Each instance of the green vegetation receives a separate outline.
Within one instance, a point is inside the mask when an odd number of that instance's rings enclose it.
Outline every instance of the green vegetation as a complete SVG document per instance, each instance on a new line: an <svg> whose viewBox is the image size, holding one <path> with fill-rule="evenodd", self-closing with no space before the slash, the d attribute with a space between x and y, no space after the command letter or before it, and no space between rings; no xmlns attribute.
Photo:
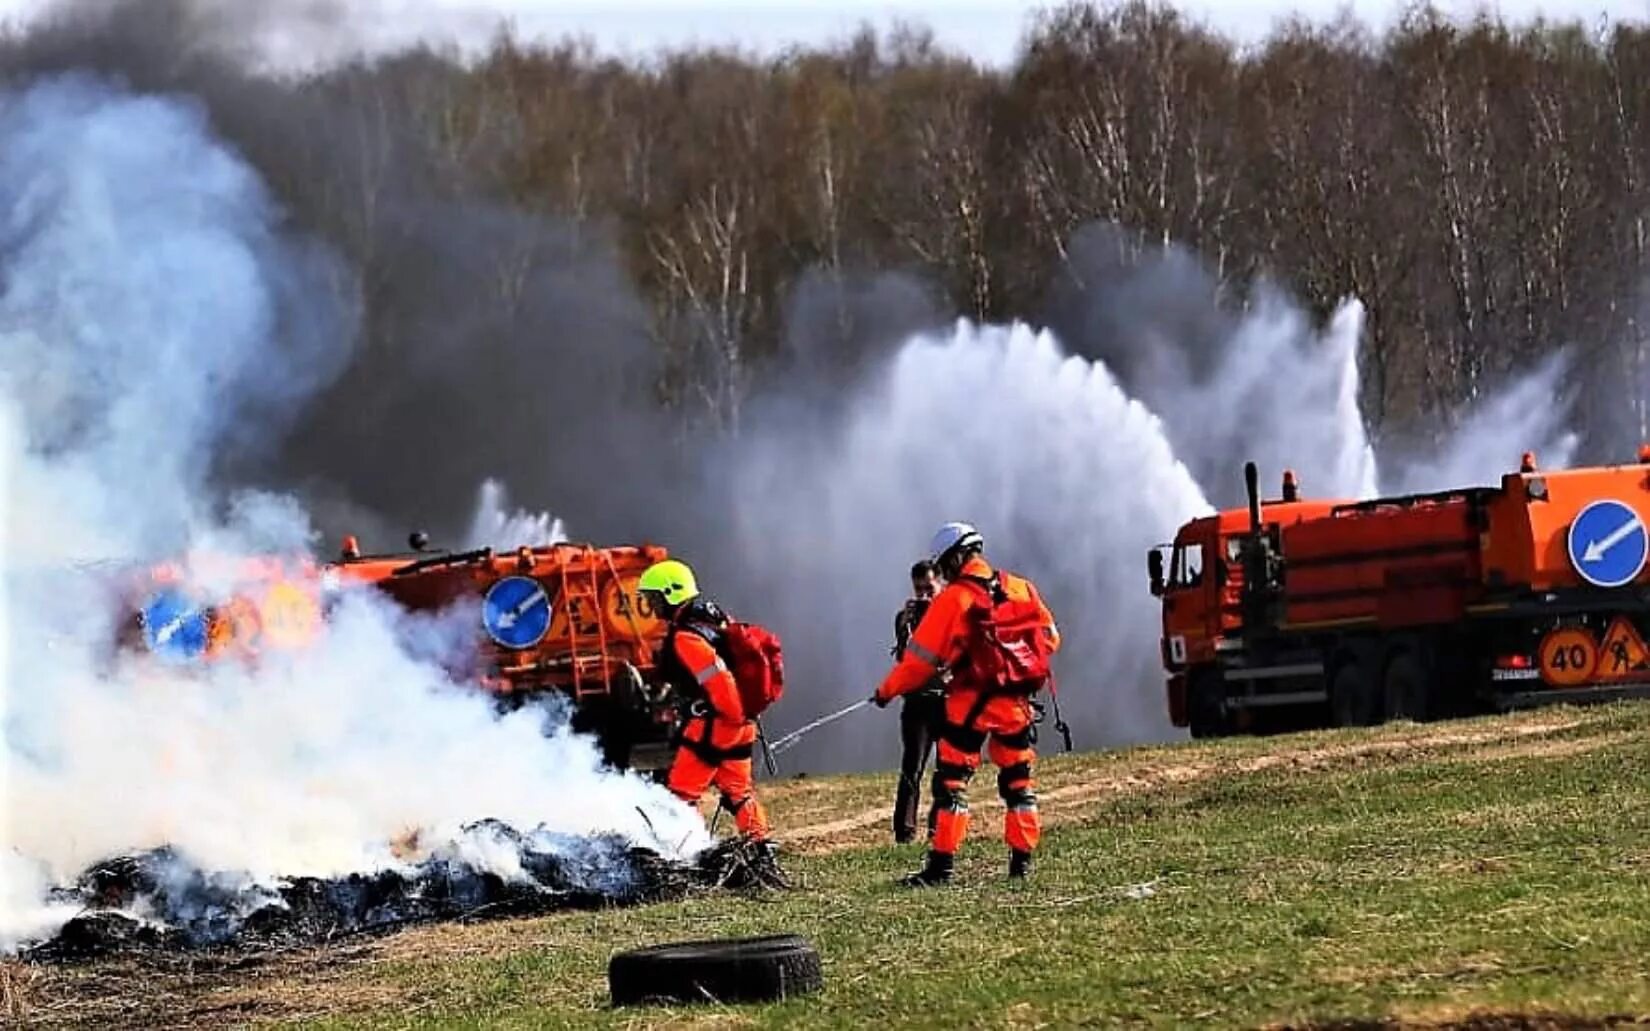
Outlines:
<svg viewBox="0 0 1650 1031"><path fill-rule="evenodd" d="M93 1017L99 990L147 994L145 1018L184 1022L224 1016L331 1021L336 1025L651 1026L703 1021L720 1025L1013 1027L1129 1024L1237 1026L1391 1017L1409 1022L1452 1021L1477 1013L1617 1014L1650 1012L1650 881L1650 706L1628 706L1459 723L1224 742L1050 759L1045 779L1049 825L1034 882L1015 886L1004 881L998 809L981 801L955 887L914 893L891 882L918 860L915 850L889 847L880 811L886 780L856 777L835 814L820 810L822 780L768 786L782 827L804 812L862 825L832 836L801 837L789 865L800 889L768 900L709 895L661 907L420 930L318 956L284 957L261 967L181 978L150 971L25 972L36 1016ZM814 939L827 964L826 994L767 1007L613 1010L606 1005L605 964L614 950L657 941L798 931Z"/></svg>

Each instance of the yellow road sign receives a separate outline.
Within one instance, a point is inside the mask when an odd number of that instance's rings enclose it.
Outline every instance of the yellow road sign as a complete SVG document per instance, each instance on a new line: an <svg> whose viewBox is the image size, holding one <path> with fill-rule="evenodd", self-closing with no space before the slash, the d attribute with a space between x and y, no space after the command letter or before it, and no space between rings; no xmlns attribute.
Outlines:
<svg viewBox="0 0 1650 1031"><path fill-rule="evenodd" d="M1595 675L1600 680L1625 680L1641 678L1650 672L1650 649L1632 623L1624 615L1615 619L1609 628L1602 643Z"/></svg>
<svg viewBox="0 0 1650 1031"><path fill-rule="evenodd" d="M610 630L625 638L632 638L638 632L645 639L663 632L664 624L645 599L640 598L636 591L637 577L624 577L609 582L604 592L603 601L604 615Z"/></svg>
<svg viewBox="0 0 1650 1031"><path fill-rule="evenodd" d="M321 614L316 600L302 588L289 582L281 582L272 586L261 599L258 615L264 637L278 648L297 648L312 643L321 624Z"/></svg>

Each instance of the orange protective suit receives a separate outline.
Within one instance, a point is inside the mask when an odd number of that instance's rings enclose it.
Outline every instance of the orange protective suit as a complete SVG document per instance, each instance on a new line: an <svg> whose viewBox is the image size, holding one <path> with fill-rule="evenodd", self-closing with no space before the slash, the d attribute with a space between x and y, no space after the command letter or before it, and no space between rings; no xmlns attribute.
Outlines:
<svg viewBox="0 0 1650 1031"><path fill-rule="evenodd" d="M954 855L964 841L969 823L966 789L978 767L983 746L998 769L998 790L1006 805L1004 839L1014 852L1031 853L1040 837L1033 770L1034 710L1028 695L985 692L960 672L948 685L932 790L939 811L930 849L944 856ZM935 599L912 636L903 656L875 692L880 705L925 686L939 669L952 667L967 654L971 632L970 609L985 603L979 590L961 578L990 579L994 572L982 557L974 556L963 567L959 579L948 584ZM1034 602L1042 616L1052 649L1061 643L1055 620L1029 580L1005 572L998 574L1004 592L1010 599Z"/></svg>
<svg viewBox="0 0 1650 1031"><path fill-rule="evenodd" d="M721 794L722 805L732 813L739 830L754 841L766 841L770 831L765 811L753 792L753 755L757 732L754 722L746 718L735 680L706 634L715 635L715 628L701 627L692 618L692 605L674 624L662 650L660 668L686 695L703 701L705 713L690 717L682 729L678 749L667 779L668 790L683 800L695 805L713 783Z"/></svg>

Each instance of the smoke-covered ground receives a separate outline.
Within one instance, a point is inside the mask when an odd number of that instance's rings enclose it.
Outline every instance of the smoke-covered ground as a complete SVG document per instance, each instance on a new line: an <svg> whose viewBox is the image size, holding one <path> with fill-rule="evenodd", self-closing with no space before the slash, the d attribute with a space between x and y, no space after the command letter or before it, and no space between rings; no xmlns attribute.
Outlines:
<svg viewBox="0 0 1650 1031"><path fill-rule="evenodd" d="M211 135L202 111L185 99L134 95L95 77L51 76L0 98L0 221L5 270L0 295L0 405L8 510L0 560L9 641L4 685L6 910L0 913L0 941L14 942L62 915L24 885L63 880L107 856L166 845L197 866L267 884L277 877L338 875L397 866L395 843L411 834L439 843L480 817L563 836L615 835L663 854L690 856L709 842L701 819L657 785L603 768L592 742L567 732L565 713L529 708L501 717L474 687L449 681L432 641L464 648L464 637L403 613L372 593L342 591L317 646L181 671L156 657L113 650L121 612L111 579L127 567L183 553L199 581L228 597L235 555L300 552L315 542L306 512L293 495L214 489L207 476L220 454L257 450L284 433L309 396L342 373L354 331L347 307L316 303L339 266L327 248L289 233L256 172ZM512 520L491 502L476 516L488 532L506 532ZM493 850L499 876L510 877L508 850Z"/></svg>
<svg viewBox="0 0 1650 1031"><path fill-rule="evenodd" d="M441 541L510 545L537 536L666 543L736 615L767 623L786 640L790 693L769 721L775 733L869 693L886 668L892 617L934 525L958 517L980 525L996 560L1037 580L1065 630L1061 705L1083 748L1169 737L1157 665L1157 606L1145 589L1143 553L1187 519L1238 497L1241 459L1261 460L1270 484L1288 463L1315 494L1360 497L1380 488L1494 480L1529 445L1560 465L1571 447L1561 411L1520 401L1551 386L1555 364L1468 415L1449 452L1377 465L1357 404L1362 308L1352 299L1322 329L1276 293L1234 313L1195 283L1206 274L1184 253L1124 271L1095 269L1049 319L1059 332L948 321L919 283L876 275L804 282L790 302L784 374L758 381L734 437L714 437L659 412L647 315L600 234L431 186L428 154L380 99L267 82L237 70L208 4L80 4L83 20L43 29L8 48L9 89L0 99L0 456L7 510L0 559L4 726L0 939L16 940L62 920L41 888L111 854L169 845L198 867L263 880L395 867L394 841L413 829L439 842L479 818L575 836L607 835L689 856L707 840L699 818L656 786L602 769L593 747L538 710L500 717L429 652L464 645L463 627L407 617L369 596L344 598L319 648L186 674L111 654L115 614L103 572L184 552L203 571L213 555L331 547L345 529L382 549L417 524ZM786 756L790 770L886 766L894 760L895 717L867 711L822 731Z"/></svg>

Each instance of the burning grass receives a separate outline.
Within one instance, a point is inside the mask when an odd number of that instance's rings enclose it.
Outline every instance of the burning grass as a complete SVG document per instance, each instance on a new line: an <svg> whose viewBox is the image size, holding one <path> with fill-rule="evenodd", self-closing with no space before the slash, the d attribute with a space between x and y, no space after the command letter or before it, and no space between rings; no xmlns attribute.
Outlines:
<svg viewBox="0 0 1650 1031"><path fill-rule="evenodd" d="M263 883L241 875L202 871L168 848L115 858L88 869L74 885L56 890L49 901L80 909L53 937L26 950L23 958L40 963L76 962L116 953L214 953L227 956L333 943L357 935L380 934L417 924L530 916L557 911L631 906L680 899L697 890L785 888L784 877L768 851L739 840L725 840L686 863L628 844L620 837L577 838L543 831L525 835L494 820L466 827L461 837L415 863L332 879L305 877Z"/></svg>
<svg viewBox="0 0 1650 1031"><path fill-rule="evenodd" d="M410 1021L517 1026L987 1026L1594 1027L1649 1010L1650 890L1643 861L1650 812L1650 705L1422 726L1054 757L1047 763L1049 829L1032 884L1007 884L994 810L982 803L953 888L913 893L891 883L918 860L918 850L890 846L880 825L850 846L786 857L797 890L756 895L715 889L715 876L653 906L591 908L536 917L422 926L338 944L240 955L132 953L74 965L21 965L14 992L36 1023L211 1025L267 1019L403 1026ZM769 1007L617 1011L607 1008L604 967L614 951L664 940L797 932L815 941L826 963L826 995ZM793 802L817 819L837 822L870 808L888 779L852 778L839 811L829 812L813 781L768 785L777 826L792 831Z"/></svg>

